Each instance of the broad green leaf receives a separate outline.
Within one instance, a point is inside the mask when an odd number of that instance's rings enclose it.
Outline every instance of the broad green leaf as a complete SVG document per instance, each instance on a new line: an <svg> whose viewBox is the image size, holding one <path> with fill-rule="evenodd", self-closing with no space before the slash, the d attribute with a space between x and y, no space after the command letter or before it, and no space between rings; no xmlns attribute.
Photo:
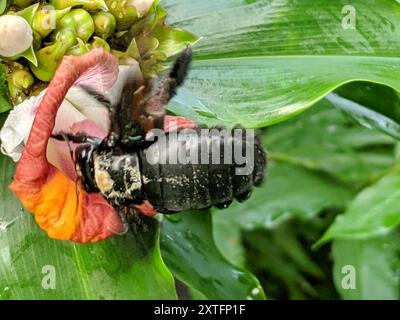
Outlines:
<svg viewBox="0 0 400 320"><path fill-rule="evenodd" d="M170 111L194 118L202 123L234 125L239 123L247 127L261 127L277 123L300 113L341 85L356 80L364 80L387 85L400 91L400 80L398 76L400 69L400 3L393 0L354 0L351 4L355 9L355 29L349 28L349 12L342 11L348 0L300 0L286 1L263 0L253 1L231 0L211 1L195 0L191 1L167 0L162 4L169 10L171 16L169 21L203 38L195 47L195 62L186 85L186 89L170 106Z"/></svg>
<svg viewBox="0 0 400 320"><path fill-rule="evenodd" d="M4 66L0 63L0 114L7 111L11 109L12 106L8 98L8 89L7 84L5 80L4 70ZM2 127L2 122L0 122L0 123Z"/></svg>
<svg viewBox="0 0 400 320"><path fill-rule="evenodd" d="M312 219L324 209L343 209L353 196L353 192L347 187L339 183L328 176L299 167L282 163L270 162L266 183L260 188L254 189L251 199L241 204L235 202L230 208L219 213L219 219L229 219L233 220L245 230L264 229L269 229L281 224L294 217L306 220Z"/></svg>
<svg viewBox="0 0 400 320"><path fill-rule="evenodd" d="M400 236L399 231L394 233L384 236L360 240L350 239L346 240L342 239L338 239L333 242L333 256L335 261L333 273L336 286L337 289L343 299L372 300L400 300ZM349 284L355 284L355 289L349 288ZM353 275L353 271L355 271L355 279L348 278Z"/></svg>
<svg viewBox="0 0 400 320"><path fill-rule="evenodd" d="M223 211L214 210L217 211L213 213L213 235L215 240L215 244L221 253L223 254L226 259L236 266L243 268L245 267L245 249L242 243L242 234L240 226L233 221L229 216L223 214Z"/></svg>
<svg viewBox="0 0 400 320"><path fill-rule="evenodd" d="M375 181L385 174L389 168L395 164L394 149L394 140L386 135L374 130L362 127L351 118L345 116L324 100L313 108L297 118L272 128L265 134L264 143L269 149L270 158L277 161L289 163L310 169L322 171L357 189Z"/></svg>
<svg viewBox="0 0 400 320"><path fill-rule="evenodd" d="M375 111L369 109L362 105L333 93L331 93L325 98L330 102L337 108L347 113L353 117L357 121L362 125L368 128L373 128L381 131L396 139L400 140L400 124L389 118Z"/></svg>
<svg viewBox="0 0 400 320"><path fill-rule="evenodd" d="M304 275L305 270L315 270L315 267L303 267L306 262L308 266L316 264L303 253L319 238L329 224L330 219L315 231L313 225L322 223L321 213L325 217L327 212L343 210L355 194L354 187L347 182L354 182L358 187L384 171L394 164L393 140L378 132L361 127L335 109L327 102L321 102L316 107L297 118L266 130L263 136L264 143L268 148L271 164L268 169L266 183L261 189L256 189L251 199L243 204L235 204L226 211L217 211L214 216L215 233L220 232L215 237L218 248L231 262L240 263L247 257L249 268L255 273L266 288L272 288L273 297L282 297L282 289L275 288L277 278L292 298L321 297L334 297L333 289L328 279L315 278L317 273L310 277ZM243 258L243 235L237 231L238 226L244 230L265 229L264 231L245 233L246 250ZM331 269L326 253L319 263L323 268L325 274ZM385 159L380 166L371 169L368 165L374 157ZM301 248L293 236L301 232L301 243L308 243L308 247ZM305 225L300 232L300 221ZM266 271L270 276L265 278ZM288 229L285 233L280 229Z"/></svg>
<svg viewBox="0 0 400 320"><path fill-rule="evenodd" d="M318 278L322 278L323 274L317 264L309 258L304 248L301 244L299 240L296 236L296 232L289 223L272 231L275 242L279 244L279 245L287 256L292 260L299 270L314 276Z"/></svg>
<svg viewBox="0 0 400 320"><path fill-rule="evenodd" d="M342 185L333 179L315 172L299 167L284 163L270 162L266 182L261 188L254 189L252 197L247 201L243 203L234 203L230 208L218 213L218 219L234 219L244 230L263 229L269 229L281 224L289 219L296 217L306 220L314 218L321 210L331 208L339 209L344 207L353 195L353 191L344 185Z"/></svg>
<svg viewBox="0 0 400 320"><path fill-rule="evenodd" d="M324 294L317 291L316 282L322 283L322 272L306 251L310 251L311 246L321 235L326 226L316 233L312 224L321 225L319 214L330 209L343 209L354 193L346 187L328 177L304 168L286 164L280 164L273 162L269 168L267 181L264 187L255 190L251 199L242 204L235 203L227 210L215 212L213 222L215 242L222 254L230 261L236 265L245 266L255 273L260 280L268 273L271 277L262 282L268 295L275 297L283 297L271 289L272 282L276 284L276 279L281 279L277 281L286 288L291 298L302 299L309 297L318 297ZM307 247L297 236L301 223L308 224L303 229L305 237L310 237Z"/></svg>
<svg viewBox="0 0 400 320"><path fill-rule="evenodd" d="M326 227L325 219L317 217L312 220L302 221L298 219L292 219L272 229L248 232L240 230L239 226L231 221L230 217L220 212L215 212L213 222L215 242L217 246L225 257L234 264L247 268L255 274L265 289L268 296L276 299L289 297L300 299L311 297L325 298L334 296L333 289L330 283L326 283L328 278L327 270L330 270L328 256L322 256L319 251L317 261L315 252L311 251L312 244L320 237L321 233Z"/></svg>
<svg viewBox="0 0 400 320"><path fill-rule="evenodd" d="M399 97L400 93L389 87L367 82L353 82L339 88L335 93L344 98L352 101L378 113L400 124L400 101Z"/></svg>
<svg viewBox="0 0 400 320"><path fill-rule="evenodd" d="M243 237L246 248L246 259L250 270L257 274L259 278L267 289L267 294L277 299L287 299L326 298L334 296L333 289L328 280L329 270L329 263L326 255L317 263L315 253L310 250L312 242L307 239L311 234L313 238L314 227L307 224L307 227L311 229L301 234L301 225L292 221L270 230L262 230L247 232L244 233ZM322 285L326 288L321 290Z"/></svg>
<svg viewBox="0 0 400 320"><path fill-rule="evenodd" d="M14 197L8 189L15 168L11 161L0 155L0 299L176 299L174 280L161 259L158 242L159 233L157 224L154 220L146 221L135 230L124 236L117 236L102 243L81 245L49 239L43 231L39 229L31 214L23 210L21 204ZM55 289L48 288L54 283L50 279L54 273Z"/></svg>
<svg viewBox="0 0 400 320"><path fill-rule="evenodd" d="M319 242L317 244L322 244L335 238L341 238L354 239L387 234L400 224L400 174L396 173L385 177L375 184L361 191L349 206L344 214L338 217Z"/></svg>
<svg viewBox="0 0 400 320"><path fill-rule="evenodd" d="M187 213L178 214L168 219L164 219L163 224L161 238L161 245L162 255L167 265L176 278L198 291L209 299L221 299L225 300L238 299L263 299L264 295L263 291L259 284L258 280L250 273L234 266L225 259L218 250L214 243L212 229L211 214L206 212L185 212Z"/></svg>

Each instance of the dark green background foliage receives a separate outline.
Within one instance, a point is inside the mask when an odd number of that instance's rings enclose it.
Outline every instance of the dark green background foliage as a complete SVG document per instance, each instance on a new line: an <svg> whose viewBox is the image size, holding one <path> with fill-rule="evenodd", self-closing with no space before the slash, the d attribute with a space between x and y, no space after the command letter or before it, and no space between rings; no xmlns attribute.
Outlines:
<svg viewBox="0 0 400 320"><path fill-rule="evenodd" d="M399 163L400 111L400 3L394 0L351 0L356 12L356 29L342 29L342 19L348 14L341 9L350 1L330 0L256 1L232 0L205 1L165 0L162 5L169 11L169 22L203 37L195 47L195 62L186 85L168 108L171 112L189 117L208 125L241 125L259 130L269 155L269 165L266 182L263 187L255 190L251 200L222 211L184 213L157 221L145 219L126 235L91 245L80 245L50 240L36 225L31 215L24 211L8 189L14 170L14 163L0 156L0 299L34 298L115 299L197 298L202 299L334 299L398 299L400 292L399 276L400 272L400 167ZM56 290L44 290L41 285L42 267L53 265L58 273ZM354 266L356 289L347 291L343 286L343 266ZM180 290L176 291L174 279L178 280Z"/></svg>

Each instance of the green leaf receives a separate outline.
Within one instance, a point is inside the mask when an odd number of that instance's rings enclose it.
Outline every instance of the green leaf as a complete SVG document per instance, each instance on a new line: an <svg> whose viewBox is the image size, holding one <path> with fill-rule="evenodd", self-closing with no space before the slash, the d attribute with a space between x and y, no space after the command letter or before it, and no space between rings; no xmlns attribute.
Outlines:
<svg viewBox="0 0 400 320"><path fill-rule="evenodd" d="M321 281L324 277L323 272L310 255L307 248L299 241L304 239L299 239L296 230L297 225L287 223L283 225L268 231L261 230L244 233L244 241L247 249L246 254L249 267L262 277L266 277L264 284L266 288L272 288L266 292L285 299L304 299L308 297L318 298L317 283ZM284 297L278 292L276 284L277 280L285 287Z"/></svg>
<svg viewBox="0 0 400 320"><path fill-rule="evenodd" d="M400 235L398 231L394 233L384 236L359 240L350 240L338 239L333 242L333 254L335 262L334 267L334 278L337 289L343 299L372 300L396 300L400 299L400 257ZM344 277L351 275L347 269L346 271L346 266L351 266L355 272L355 289L346 289L348 284L349 278Z"/></svg>
<svg viewBox="0 0 400 320"><path fill-rule="evenodd" d="M274 127L267 131L263 143L268 146L270 158L277 161L289 163L310 169L322 171L350 186L354 189L358 189L379 179L382 175L386 174L388 169L395 164L394 149L394 140L386 135L374 130L361 127L352 119L335 110L330 103L322 101L312 109L297 118Z"/></svg>
<svg viewBox="0 0 400 320"><path fill-rule="evenodd" d="M349 3L342 0L296 0L283 3L270 0L249 1L235 0L208 1L198 0L189 1L167 0L163 4L171 14L169 21L203 38L195 47L196 62L193 66L186 87L185 97L190 97L189 102L180 94L170 107L170 111L194 118L201 123L234 125L239 123L247 127L261 127L274 124L299 114L339 86L355 80L364 80L387 85L399 91L400 83L398 75L400 71L400 3L393 0L356 0L351 3L356 10L356 29L344 29L341 22L348 15L342 13L342 8ZM202 107L198 113L196 106L190 102L196 100ZM203 109L209 110L206 115L202 114Z"/></svg>
<svg viewBox="0 0 400 320"><path fill-rule="evenodd" d="M341 110L342 110L350 115L357 121L362 125L368 128L373 128L381 131L396 139L400 140L400 124L389 118L375 111L369 109L353 101L344 98L336 94L332 93L325 98L330 102L336 107Z"/></svg>
<svg viewBox="0 0 400 320"><path fill-rule="evenodd" d="M303 168L282 163L270 162L267 179L266 183L260 188L255 189L250 200L241 204L235 203L229 208L220 213L221 218L232 219L245 230L264 229L273 228L294 217L306 220L313 218L324 209L343 209L354 194L350 189L331 178Z"/></svg>
<svg viewBox="0 0 400 320"><path fill-rule="evenodd" d="M161 259L158 241L158 223L154 220L147 220L135 230L124 236L117 236L101 243L81 245L49 239L45 233L39 229L31 214L23 210L21 204L15 198L8 189L8 185L11 181L14 173L14 164L3 156L0 157L0 299L176 299L175 287L173 278ZM51 276L55 271L55 289L46 289L46 275Z"/></svg>
<svg viewBox="0 0 400 320"><path fill-rule="evenodd" d="M259 284L258 280L249 272L240 269L230 264L220 253L214 243L212 229L211 214L206 212L185 212L187 213L178 214L168 219L164 219L161 238L161 245L162 255L167 265L176 278L198 291L209 299L237 300L244 299L263 299L264 295L263 291Z"/></svg>
<svg viewBox="0 0 400 320"><path fill-rule="evenodd" d="M5 79L4 68L3 64L0 63L0 114L9 110L13 107L12 106L8 98L9 93L7 84Z"/></svg>
<svg viewBox="0 0 400 320"><path fill-rule="evenodd" d="M387 234L400 224L400 174L396 173L385 177L375 184L361 191L349 206L345 213L337 218L333 224L318 243L318 245L322 244L335 238L341 238L354 239Z"/></svg>
<svg viewBox="0 0 400 320"><path fill-rule="evenodd" d="M219 211L215 210L217 212L213 212L213 235L215 240L215 244L223 256L230 262L234 265L245 269L245 249L242 244L241 230L239 225L238 225L229 217L223 214L223 211Z"/></svg>
<svg viewBox="0 0 400 320"><path fill-rule="evenodd" d="M400 123L400 106L399 93L389 87L377 84L366 82L353 82L339 88L335 93L344 98L352 101L395 121L395 122ZM360 124L364 124L362 120Z"/></svg>

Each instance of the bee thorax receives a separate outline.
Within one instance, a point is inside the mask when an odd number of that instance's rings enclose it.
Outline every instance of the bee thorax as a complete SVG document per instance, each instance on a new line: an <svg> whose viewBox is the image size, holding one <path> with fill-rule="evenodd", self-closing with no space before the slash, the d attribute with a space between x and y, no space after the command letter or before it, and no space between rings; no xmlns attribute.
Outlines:
<svg viewBox="0 0 400 320"><path fill-rule="evenodd" d="M138 157L135 153L133 154L115 155L111 153L105 153L97 156L94 160L94 177L97 187L101 193L108 201L117 206L141 203L143 201L142 190L142 185L140 169Z"/></svg>

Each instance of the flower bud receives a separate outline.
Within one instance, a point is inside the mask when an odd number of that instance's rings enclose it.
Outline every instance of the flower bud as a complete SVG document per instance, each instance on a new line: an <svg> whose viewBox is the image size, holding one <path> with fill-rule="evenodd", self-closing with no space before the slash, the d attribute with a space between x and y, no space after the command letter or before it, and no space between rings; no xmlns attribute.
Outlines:
<svg viewBox="0 0 400 320"><path fill-rule="evenodd" d="M130 28L138 19L146 15L152 7L154 0L105 0L111 13L115 16L117 20L118 30L126 30Z"/></svg>
<svg viewBox="0 0 400 320"><path fill-rule="evenodd" d="M13 3L15 5L20 8L25 8L32 4L35 1L31 0L14 0Z"/></svg>
<svg viewBox="0 0 400 320"><path fill-rule="evenodd" d="M57 22L67 13L70 11L71 7L68 7L62 10L57 10L53 8L55 7L49 6L43 6L34 14L32 26L34 31L38 32L43 39L48 35L54 30L56 29Z"/></svg>
<svg viewBox="0 0 400 320"><path fill-rule="evenodd" d="M7 65L7 71L6 75L10 97L11 102L15 105L17 105L26 99L26 98L29 93L30 89L33 85L35 81L33 76L29 71L29 69L16 62L13 62Z"/></svg>
<svg viewBox="0 0 400 320"><path fill-rule="evenodd" d="M110 52L111 50L110 45L103 39L98 37L94 37L94 39L90 45L89 45L91 49L96 48L103 48L105 51Z"/></svg>
<svg viewBox="0 0 400 320"><path fill-rule="evenodd" d="M73 31L74 30L66 29L61 31L57 34L55 42L53 44L43 48L36 53L38 61L38 66L36 67L32 64L30 65L32 71L38 79L47 82L51 81L58 67L67 51L78 41Z"/></svg>
<svg viewBox="0 0 400 320"><path fill-rule="evenodd" d="M117 23L116 18L111 13L107 12L97 12L93 17L94 22L95 26L95 34L105 40L108 38L115 32Z"/></svg>
<svg viewBox="0 0 400 320"><path fill-rule="evenodd" d="M19 16L15 15L4 15L0 17L0 56L7 58L13 57L23 53L32 45L33 39L33 34L32 30L27 21L23 18Z"/></svg>
<svg viewBox="0 0 400 320"><path fill-rule="evenodd" d="M151 7L153 4L154 0L129 0L127 5L135 6L139 17L142 17L148 13L151 8Z"/></svg>
<svg viewBox="0 0 400 320"><path fill-rule="evenodd" d="M107 6L104 1L105 0L51 0L50 3L57 9L64 9L68 7L74 7L78 6L82 7L87 10L91 11L102 10L108 10Z"/></svg>
<svg viewBox="0 0 400 320"><path fill-rule="evenodd" d="M91 16L88 12L83 9L74 9L69 12L62 17L57 26L57 30L68 29L74 30L77 37L81 38L85 42L87 42L94 32L95 28L93 20Z"/></svg>
<svg viewBox="0 0 400 320"><path fill-rule="evenodd" d="M78 43L76 45L71 47L66 53L66 55L70 55L79 56L89 52L89 47L79 38L77 39Z"/></svg>
<svg viewBox="0 0 400 320"><path fill-rule="evenodd" d="M31 73L26 69L21 69L23 70L19 70L14 73L12 79L12 83L17 87L21 89L27 90L28 89L33 85L35 80L34 79Z"/></svg>

